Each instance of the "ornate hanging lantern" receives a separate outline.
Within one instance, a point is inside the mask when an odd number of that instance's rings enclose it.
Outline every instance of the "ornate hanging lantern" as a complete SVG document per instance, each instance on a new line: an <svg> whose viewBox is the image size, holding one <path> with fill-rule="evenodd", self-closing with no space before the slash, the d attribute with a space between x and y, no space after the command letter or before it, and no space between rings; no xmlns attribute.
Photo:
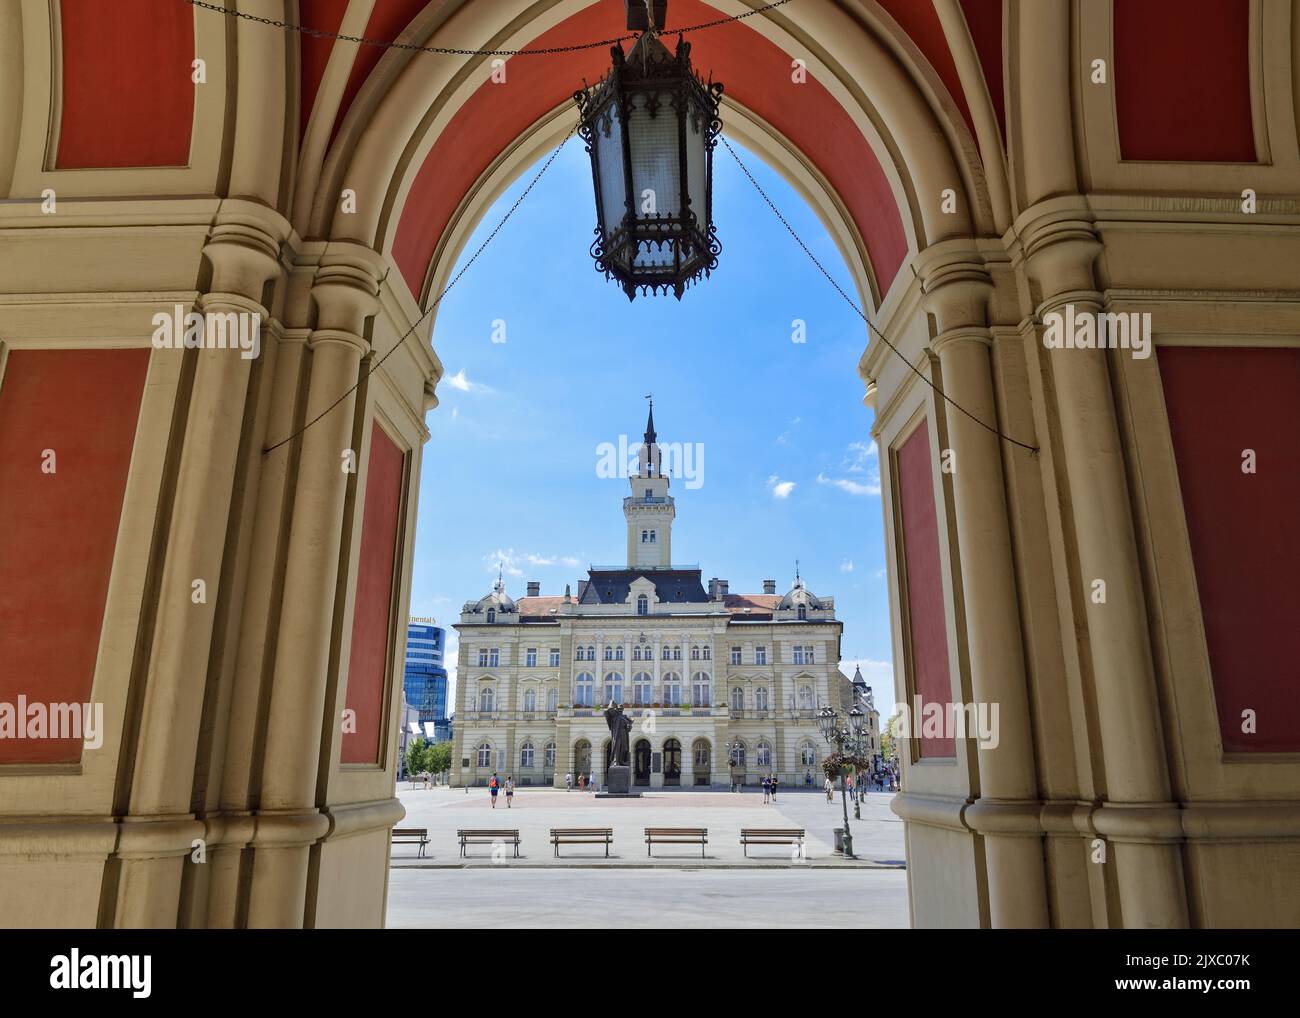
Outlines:
<svg viewBox="0 0 1300 1018"><path fill-rule="evenodd" d="M613 67L603 80L574 94L582 118L579 130L591 158L597 211L596 238L590 250L597 270L618 281L631 301L638 292L672 292L679 300L690 283L715 269L721 249L712 219L711 195L714 145L721 128L719 108L723 85L702 80L690 66L690 44L679 37L674 55L659 41L657 28L662 22L667 0L627 0L628 29L646 28L626 56L620 44L612 48Z"/></svg>

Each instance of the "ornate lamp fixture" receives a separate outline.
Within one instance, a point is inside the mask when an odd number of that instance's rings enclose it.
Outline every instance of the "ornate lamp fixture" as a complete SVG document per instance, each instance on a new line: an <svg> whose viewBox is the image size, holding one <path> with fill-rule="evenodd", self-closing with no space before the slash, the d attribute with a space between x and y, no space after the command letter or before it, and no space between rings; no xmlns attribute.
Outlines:
<svg viewBox="0 0 1300 1018"><path fill-rule="evenodd" d="M613 66L602 80L574 94L582 120L579 130L591 158L598 220L591 252L597 269L618 282L631 301L640 292L672 292L679 300L688 285L717 266L720 249L711 215L713 151L720 128L719 107L723 85L704 81L691 69L690 44L679 37L674 55L660 42L657 34L666 10L666 0L626 0L629 30L645 29L626 56L620 44L612 48Z"/></svg>

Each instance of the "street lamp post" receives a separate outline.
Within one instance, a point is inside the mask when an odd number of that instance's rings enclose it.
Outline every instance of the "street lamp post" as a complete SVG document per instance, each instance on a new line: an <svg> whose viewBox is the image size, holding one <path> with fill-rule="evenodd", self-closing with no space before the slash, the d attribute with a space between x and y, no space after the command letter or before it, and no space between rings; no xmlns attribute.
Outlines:
<svg viewBox="0 0 1300 1018"><path fill-rule="evenodd" d="M735 770L740 752L744 745L737 739L728 745L729 763L731 771L731 787L734 794L737 790Z"/></svg>
<svg viewBox="0 0 1300 1018"><path fill-rule="evenodd" d="M844 823L843 851L846 858L854 858L847 806L846 766L843 761L846 755L857 757L861 749L862 722L865 716L857 706L848 712L847 725L840 727L838 713L827 705L820 710L818 717L820 731L828 744L833 746L840 761L840 785ZM855 815L860 820L860 812L855 800Z"/></svg>

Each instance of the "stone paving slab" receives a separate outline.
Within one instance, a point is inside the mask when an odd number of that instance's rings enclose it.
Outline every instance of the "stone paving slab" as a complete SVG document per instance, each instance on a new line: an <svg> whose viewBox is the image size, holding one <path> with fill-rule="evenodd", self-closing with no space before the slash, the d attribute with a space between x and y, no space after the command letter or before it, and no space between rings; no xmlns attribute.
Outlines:
<svg viewBox="0 0 1300 1018"><path fill-rule="evenodd" d="M871 793L862 806L862 820L849 819L857 859L847 861L833 851L833 829L843 825L843 809L838 795L831 805L819 791L780 791L776 803L764 804L761 793L688 790L647 792L639 799L596 799L593 793L533 788L518 789L509 809L502 793L494 810L486 789L412 789L403 781L397 792L408 814L399 827L428 827L431 841L422 860L413 845L394 845L390 862L394 869L533 869L566 868L657 871L663 869L901 869L905 866L902 824L889 808L890 793ZM800 827L808 832L802 859L791 848L779 845L752 846L747 859L738 840L741 827ZM520 829L520 859L513 858L513 847L494 851L491 845L470 846L468 858L460 858L456 830L463 827ZM615 835L610 859L605 858L603 845L563 846L558 860L548 838L551 827L612 827ZM646 858L644 827L708 827L709 840L703 860L696 845L654 845L654 857Z"/></svg>

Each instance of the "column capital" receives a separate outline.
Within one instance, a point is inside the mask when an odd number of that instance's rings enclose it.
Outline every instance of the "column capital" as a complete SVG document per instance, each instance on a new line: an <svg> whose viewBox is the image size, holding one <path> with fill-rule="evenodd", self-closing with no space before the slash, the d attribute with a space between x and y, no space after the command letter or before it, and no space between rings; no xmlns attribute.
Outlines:
<svg viewBox="0 0 1300 1018"><path fill-rule="evenodd" d="M1104 248L1092 223L1081 219L1044 217L1027 225L1020 238L1025 258L1026 271L1037 285L1044 300L1064 291L1095 290L1094 262Z"/></svg>
<svg viewBox="0 0 1300 1018"><path fill-rule="evenodd" d="M378 294L386 269L382 258L371 249L355 243L334 241L327 244L321 255L312 283L311 296L317 308L317 328L321 330L341 330L361 334L365 319L378 311Z"/></svg>
<svg viewBox="0 0 1300 1018"><path fill-rule="evenodd" d="M918 255L914 264L921 283L925 310L935 316L940 330L946 331L965 326L984 326L987 321L988 302L994 287L993 280L978 249L968 240L946 242L932 246Z"/></svg>
<svg viewBox="0 0 1300 1018"><path fill-rule="evenodd" d="M929 344L932 351L936 356L942 357L943 352L959 342L971 342L990 348L992 344L992 336L989 330L982 326L960 326L946 330L934 338Z"/></svg>

